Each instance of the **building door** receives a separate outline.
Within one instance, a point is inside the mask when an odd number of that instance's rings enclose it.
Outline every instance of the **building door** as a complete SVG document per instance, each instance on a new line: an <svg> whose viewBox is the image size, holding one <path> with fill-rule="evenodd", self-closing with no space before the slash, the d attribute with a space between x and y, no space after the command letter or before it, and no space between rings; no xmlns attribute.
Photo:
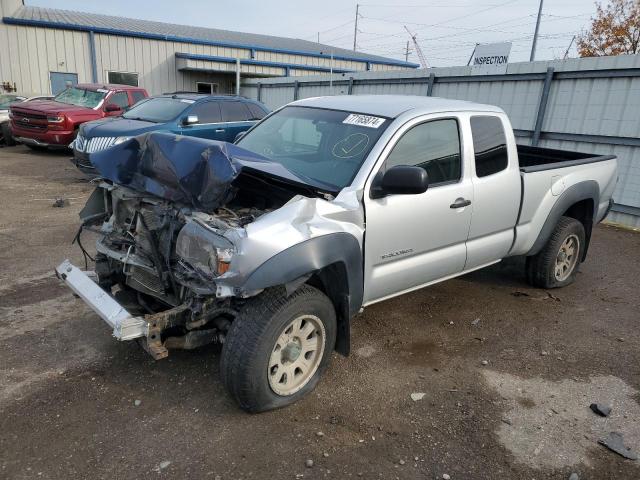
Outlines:
<svg viewBox="0 0 640 480"><path fill-rule="evenodd" d="M69 86L74 86L78 84L78 76L76 73L56 72L50 72L51 91L54 96L65 90Z"/></svg>

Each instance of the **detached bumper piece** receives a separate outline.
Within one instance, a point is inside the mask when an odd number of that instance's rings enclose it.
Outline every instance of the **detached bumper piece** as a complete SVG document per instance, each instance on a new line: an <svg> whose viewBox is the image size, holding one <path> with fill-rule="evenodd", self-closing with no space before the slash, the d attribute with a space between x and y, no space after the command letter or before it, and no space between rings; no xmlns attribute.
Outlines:
<svg viewBox="0 0 640 480"><path fill-rule="evenodd" d="M119 340L130 340L142 337L147 337L149 333L149 323L142 318L133 316L112 297L93 281L87 274L71 264L69 260L65 260L55 269L57 277L61 279L88 305L108 324L113 328L113 335Z"/></svg>

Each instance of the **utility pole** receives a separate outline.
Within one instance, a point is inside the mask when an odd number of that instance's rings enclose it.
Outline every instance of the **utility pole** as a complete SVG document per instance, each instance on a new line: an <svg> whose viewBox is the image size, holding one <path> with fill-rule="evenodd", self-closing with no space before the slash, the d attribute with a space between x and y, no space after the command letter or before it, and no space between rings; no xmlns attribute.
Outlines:
<svg viewBox="0 0 640 480"><path fill-rule="evenodd" d="M531 51L530 58L530 62L534 62L535 58L536 47L540 24L543 6L543 0L540 0L539 8L535 30Z"/></svg>
<svg viewBox="0 0 640 480"><path fill-rule="evenodd" d="M357 45L357 38L358 26L359 8L359 4L357 4L356 7L355 21L354 34L353 51L356 51Z"/></svg>
<svg viewBox="0 0 640 480"><path fill-rule="evenodd" d="M410 53L409 48L409 41L406 42L405 60L407 62L408 62L409 54Z"/></svg>
<svg viewBox="0 0 640 480"><path fill-rule="evenodd" d="M320 32L318 32L317 35L317 43L320 43Z"/></svg>
<svg viewBox="0 0 640 480"><path fill-rule="evenodd" d="M470 65L476 50L478 45L481 45L478 43L476 43L467 63L467 67L468 66Z"/></svg>
<svg viewBox="0 0 640 480"><path fill-rule="evenodd" d="M576 38L576 36L575 34L572 38L570 43L564 54L563 59L563 60L567 58L569 54L569 52Z"/></svg>

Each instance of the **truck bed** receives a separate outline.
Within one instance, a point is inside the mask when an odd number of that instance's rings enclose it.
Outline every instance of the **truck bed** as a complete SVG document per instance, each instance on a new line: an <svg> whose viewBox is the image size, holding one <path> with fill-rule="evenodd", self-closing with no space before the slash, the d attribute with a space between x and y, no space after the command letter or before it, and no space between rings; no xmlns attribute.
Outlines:
<svg viewBox="0 0 640 480"><path fill-rule="evenodd" d="M518 158L521 171L527 173L574 166L584 164L609 160L616 157L612 155L600 155L538 147L523 145L517 145Z"/></svg>

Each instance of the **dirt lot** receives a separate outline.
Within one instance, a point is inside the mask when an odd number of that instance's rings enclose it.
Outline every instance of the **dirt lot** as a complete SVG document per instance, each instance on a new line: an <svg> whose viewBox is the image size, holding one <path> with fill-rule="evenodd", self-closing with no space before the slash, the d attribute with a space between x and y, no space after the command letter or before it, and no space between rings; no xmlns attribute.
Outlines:
<svg viewBox="0 0 640 480"><path fill-rule="evenodd" d="M0 478L221 478L365 478L436 479L448 475L453 479L566 479L574 471L583 479L640 479L640 461L625 460L596 443L612 431L622 432L628 446L640 453L640 334L639 330L640 234L601 225L596 229L590 254L574 286L548 292L529 288L523 281L521 262L513 261L371 307L353 321L353 353L348 359L335 355L329 372L313 394L291 408L254 416L240 412L227 396L219 380L216 348L172 353L168 359L156 363L134 343L116 343L104 323L52 277L53 267L66 256L81 265L80 251L70 244L77 228L77 213L92 188L61 153L36 154L23 147L0 148ZM587 407L595 401L611 404L613 411L609 418L596 417ZM71 199L68 208L52 208L55 197ZM413 401L411 393L425 393L421 399Z"/></svg>

